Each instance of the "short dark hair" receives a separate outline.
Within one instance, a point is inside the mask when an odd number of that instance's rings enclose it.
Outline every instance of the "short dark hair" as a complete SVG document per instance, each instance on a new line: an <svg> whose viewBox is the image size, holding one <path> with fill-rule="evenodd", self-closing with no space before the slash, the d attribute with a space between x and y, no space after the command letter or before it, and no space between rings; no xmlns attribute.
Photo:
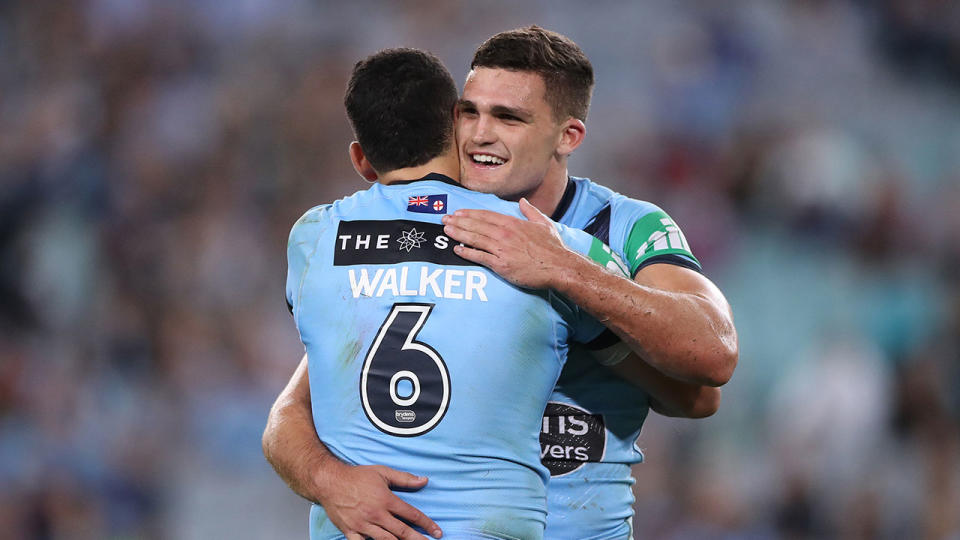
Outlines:
<svg viewBox="0 0 960 540"><path fill-rule="evenodd" d="M476 50L471 65L471 70L480 67L534 72L542 76L546 89L545 98L550 105L555 118L561 120L569 116L586 121L594 81L593 68L588 58L578 45L562 34L532 25L527 27L501 32L489 38Z"/></svg>
<svg viewBox="0 0 960 540"><path fill-rule="evenodd" d="M453 142L453 110L458 98L456 85L450 73L438 58L428 52L409 48L395 48L381 51L360 61L355 65L345 93L344 104L355 135L369 162L380 173L397 169L422 165L441 154Z"/></svg>

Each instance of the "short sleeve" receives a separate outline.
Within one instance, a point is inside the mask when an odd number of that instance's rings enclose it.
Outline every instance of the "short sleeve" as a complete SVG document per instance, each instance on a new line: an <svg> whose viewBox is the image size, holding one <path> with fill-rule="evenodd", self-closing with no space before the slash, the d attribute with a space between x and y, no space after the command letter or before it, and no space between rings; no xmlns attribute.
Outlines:
<svg viewBox="0 0 960 540"><path fill-rule="evenodd" d="M292 228L288 239L287 254L286 302L296 321L298 313L299 301L304 279L316 250L322 232L324 228L321 221L323 212L329 205L314 207L297 221Z"/></svg>
<svg viewBox="0 0 960 540"><path fill-rule="evenodd" d="M683 233L677 224L662 210L650 204L646 211L626 208L621 209L625 221L623 245L623 250L630 276L634 276L642 267L655 262L665 262L687 267L697 271L701 271L700 263L693 254Z"/></svg>

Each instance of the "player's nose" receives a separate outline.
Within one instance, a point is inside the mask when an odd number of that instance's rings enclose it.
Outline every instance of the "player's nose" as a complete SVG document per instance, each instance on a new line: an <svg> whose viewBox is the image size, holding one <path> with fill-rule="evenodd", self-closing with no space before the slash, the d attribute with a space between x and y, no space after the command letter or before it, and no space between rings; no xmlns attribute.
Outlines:
<svg viewBox="0 0 960 540"><path fill-rule="evenodd" d="M474 124L470 139L475 144L490 144L496 140L496 134L493 123L491 118L485 115L481 115Z"/></svg>

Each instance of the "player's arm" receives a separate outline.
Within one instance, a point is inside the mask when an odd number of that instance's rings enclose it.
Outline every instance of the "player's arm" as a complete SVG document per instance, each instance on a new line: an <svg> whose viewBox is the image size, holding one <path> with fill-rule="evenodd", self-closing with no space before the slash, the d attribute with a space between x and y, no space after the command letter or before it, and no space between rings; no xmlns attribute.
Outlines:
<svg viewBox="0 0 960 540"><path fill-rule="evenodd" d="M717 387L688 383L665 375L632 353L623 361L608 367L623 379L643 389L648 395L650 408L661 415L673 417L694 418L703 418L713 415L719 408L721 397L721 389Z"/></svg>
<svg viewBox="0 0 960 540"><path fill-rule="evenodd" d="M278 474L294 492L308 500L322 505L333 523L349 538L360 536L386 540L427 540L404 522L419 526L439 539L442 534L437 524L417 509L403 501L391 491L391 487L418 489L426 485L427 479L381 466L351 466L337 459L318 438L311 413L307 357L304 356L288 383L272 406L262 440L264 455Z"/></svg>
<svg viewBox="0 0 960 540"><path fill-rule="evenodd" d="M617 276L565 246L548 218L523 199L520 205L527 220L481 210L461 210L444 218L446 234L472 247L457 246L456 252L464 258L482 264L516 285L533 288L554 288L595 317L620 337L636 354L650 365L668 376L698 385L721 386L731 378L738 356L738 342L729 304L716 286L702 274L680 266L669 264L652 264L641 269L632 280Z"/></svg>

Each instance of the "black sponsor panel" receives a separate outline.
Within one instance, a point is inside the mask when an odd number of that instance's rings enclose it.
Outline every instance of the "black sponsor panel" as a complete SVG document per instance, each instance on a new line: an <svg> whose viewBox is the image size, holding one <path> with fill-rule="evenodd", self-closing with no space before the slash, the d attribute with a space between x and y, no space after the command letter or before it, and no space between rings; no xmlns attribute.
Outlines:
<svg viewBox="0 0 960 540"><path fill-rule="evenodd" d="M540 438L541 460L550 472L551 476L557 476L571 472L579 468L586 462L599 462L604 454L606 436L604 420L602 415L593 414L574 406L549 401L546 407L542 422Z"/></svg>
<svg viewBox="0 0 960 540"><path fill-rule="evenodd" d="M357 220L359 221L340 221L334 247L334 266L374 264L391 264L407 262L427 262L444 265L473 266L477 265L456 255L453 250L455 242L443 233L443 225L409 220Z"/></svg>

